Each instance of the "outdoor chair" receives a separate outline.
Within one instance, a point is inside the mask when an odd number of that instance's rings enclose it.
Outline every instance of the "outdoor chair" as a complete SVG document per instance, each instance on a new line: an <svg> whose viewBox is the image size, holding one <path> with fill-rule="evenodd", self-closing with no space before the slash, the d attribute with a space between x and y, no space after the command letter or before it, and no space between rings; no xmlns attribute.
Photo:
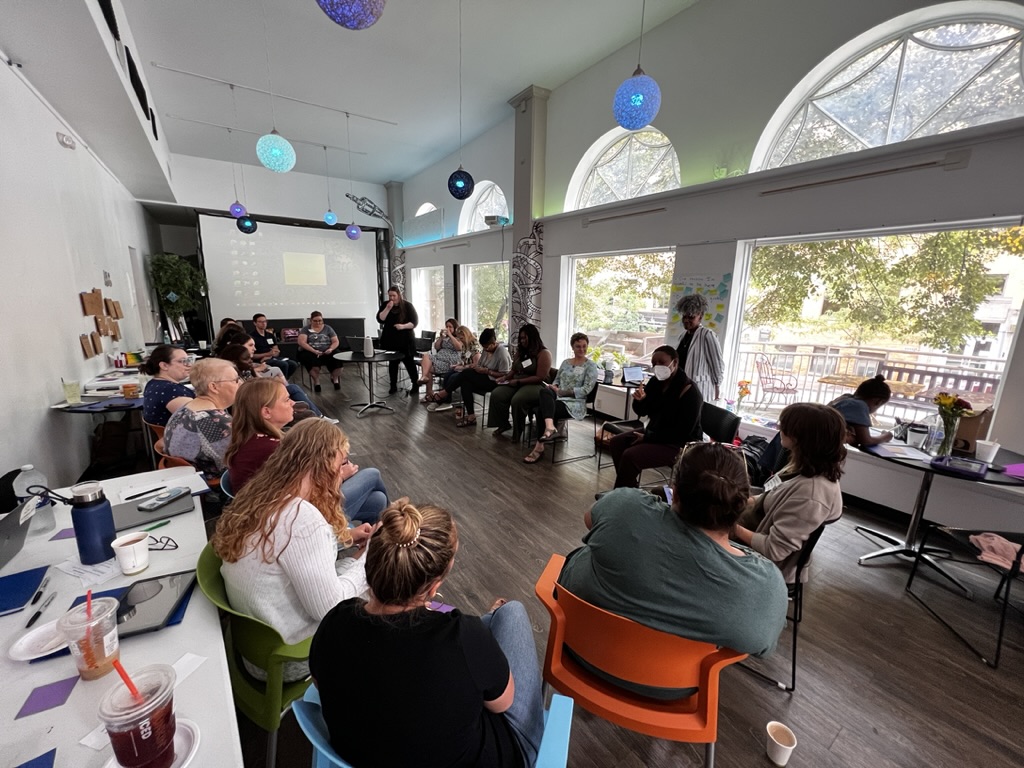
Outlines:
<svg viewBox="0 0 1024 768"><path fill-rule="evenodd" d="M767 405L774 401L775 395L780 395L784 398L797 394L797 380L792 374L776 372L769 357L763 353L756 353L755 358L755 365L758 375L761 398L759 402L760 405Z"/></svg>

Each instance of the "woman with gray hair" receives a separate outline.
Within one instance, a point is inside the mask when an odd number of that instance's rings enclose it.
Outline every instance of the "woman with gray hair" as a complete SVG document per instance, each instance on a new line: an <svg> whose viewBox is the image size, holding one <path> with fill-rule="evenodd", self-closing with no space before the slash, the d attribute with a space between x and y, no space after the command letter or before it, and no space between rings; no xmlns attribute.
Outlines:
<svg viewBox="0 0 1024 768"><path fill-rule="evenodd" d="M700 294L690 294L681 298L675 307L682 317L684 333L681 337L677 349L679 360L679 365L700 391L706 403L719 399L724 366L724 361L717 333L702 325L702 320L708 309L708 302L706 297Z"/></svg>
<svg viewBox="0 0 1024 768"><path fill-rule="evenodd" d="M167 424L164 434L164 445L167 453L187 460L202 471L218 475L225 470L224 456L229 444L231 435L231 417L227 410L233 403L242 379L232 362L217 358L199 360L190 371L190 381L197 395L172 415Z"/></svg>

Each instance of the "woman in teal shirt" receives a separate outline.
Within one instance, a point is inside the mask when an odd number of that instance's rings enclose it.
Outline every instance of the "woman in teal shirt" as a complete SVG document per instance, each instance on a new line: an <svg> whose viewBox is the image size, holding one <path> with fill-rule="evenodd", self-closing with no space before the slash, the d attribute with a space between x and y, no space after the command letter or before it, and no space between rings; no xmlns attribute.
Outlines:
<svg viewBox="0 0 1024 768"><path fill-rule="evenodd" d="M558 438L559 432L555 424L556 420L564 421L569 418L580 420L586 416L586 398L597 385L598 369L597 363L587 358L589 339L584 333L575 333L570 341L574 356L562 362L552 383L540 388L538 408L539 417L544 420L544 430L529 454L522 460L531 465L539 460L545 449L545 444Z"/></svg>

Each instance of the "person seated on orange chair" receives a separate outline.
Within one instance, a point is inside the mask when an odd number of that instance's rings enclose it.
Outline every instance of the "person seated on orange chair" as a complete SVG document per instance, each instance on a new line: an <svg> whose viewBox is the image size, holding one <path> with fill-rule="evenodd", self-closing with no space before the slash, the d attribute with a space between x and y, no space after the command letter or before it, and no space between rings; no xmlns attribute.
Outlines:
<svg viewBox="0 0 1024 768"><path fill-rule="evenodd" d="M620 488L603 495L583 517L589 532L583 537L583 546L570 555L557 581L568 590L588 603L660 631L762 657L772 651L785 624L788 598L786 583L775 564L750 548L730 542L729 533L748 503L749 489L742 453L719 443L695 443L684 448L674 467L671 504L636 488ZM653 688L614 679L578 658L591 671L628 690L661 700L687 697L691 691Z"/></svg>
<svg viewBox="0 0 1024 768"><path fill-rule="evenodd" d="M225 470L224 455L231 437L231 417L227 410L233 403L242 379L234 366L227 360L208 358L196 362L190 373L190 381L197 395L176 411L168 420L164 435L164 443L166 454L185 459L204 472L218 477Z"/></svg>

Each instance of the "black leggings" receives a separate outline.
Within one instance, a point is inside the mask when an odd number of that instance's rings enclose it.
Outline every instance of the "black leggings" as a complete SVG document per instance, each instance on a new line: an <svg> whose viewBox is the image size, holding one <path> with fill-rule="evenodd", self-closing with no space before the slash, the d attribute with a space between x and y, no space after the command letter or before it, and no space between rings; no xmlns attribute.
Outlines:
<svg viewBox="0 0 1024 768"><path fill-rule="evenodd" d="M558 396L555 391L546 386L539 391L539 401L538 410L541 419L548 419L559 420L573 418L564 402L557 399Z"/></svg>
<svg viewBox="0 0 1024 768"><path fill-rule="evenodd" d="M324 356L315 355L307 350L300 349L297 354L297 359L307 371L314 367L325 367L331 372L344 366L342 361L335 359L332 354Z"/></svg>
<svg viewBox="0 0 1024 768"><path fill-rule="evenodd" d="M400 364L404 366L408 374L413 389L418 389L419 374L414 361L412 352L404 352L404 360L392 360L388 362L389 377L391 389L397 389L398 371Z"/></svg>

